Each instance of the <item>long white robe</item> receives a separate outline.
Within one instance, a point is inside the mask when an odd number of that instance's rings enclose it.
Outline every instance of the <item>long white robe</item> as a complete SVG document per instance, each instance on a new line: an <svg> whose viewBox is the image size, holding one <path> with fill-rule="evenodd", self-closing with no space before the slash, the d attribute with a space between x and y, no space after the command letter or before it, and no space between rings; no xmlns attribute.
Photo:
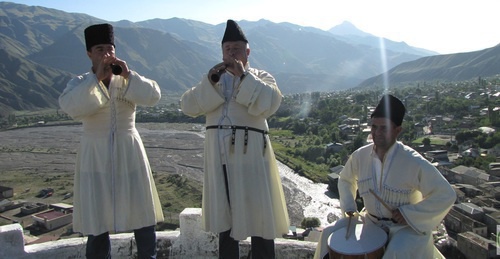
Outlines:
<svg viewBox="0 0 500 259"><path fill-rule="evenodd" d="M243 240L250 236L259 236L269 240L279 237L288 232L289 219L280 177L273 150L268 136L252 130L248 131L248 145L244 144L244 130L236 130L234 145L231 141L232 129L207 129L205 140L204 165L204 180L202 210L202 225L206 231L218 233L231 229L231 236L237 240ZM247 126L268 131L268 127L266 118L274 113L279 107L282 96L274 79L268 72L247 67L248 74L242 81L228 73L223 74L219 82L213 87L206 75L199 84L185 92L181 98L181 108L184 113L193 117L205 115L206 119L206 126L221 125ZM227 174L229 198L230 202L226 196L226 189L222 165L227 166ZM230 98L226 101L223 94L224 89L230 91Z"/></svg>
<svg viewBox="0 0 500 259"><path fill-rule="evenodd" d="M373 144L364 146L352 153L340 175L338 186L342 211L357 211L355 200L357 189L364 202L365 210L362 214L365 220L369 220L382 227L389 230L389 239L384 258L441 258L442 256L433 244L432 232L441 222L446 215L456 199L456 194L451 186L435 167L417 152L400 142L396 142L388 152L382 164L381 180L377 181L376 171L372 165ZM409 225L404 226L387 221L380 221L369 214L382 218L391 218L392 213L380 203L370 191L370 188L391 207L399 209ZM324 229L316 251L315 258L322 258L328 251L326 240L331 233L346 223L341 219L338 223Z"/></svg>
<svg viewBox="0 0 500 259"><path fill-rule="evenodd" d="M97 235L107 232L123 232L153 225L163 220L163 214L150 166L142 141L135 127L135 114L136 104L151 106L157 103L161 96L159 87L155 81L147 79L132 71L128 79L113 75L108 89L100 82L92 72L81 75L71 80L59 98L60 108L73 118L83 122L83 134L77 156L74 184L74 198L73 227L75 231L88 235Z"/></svg>

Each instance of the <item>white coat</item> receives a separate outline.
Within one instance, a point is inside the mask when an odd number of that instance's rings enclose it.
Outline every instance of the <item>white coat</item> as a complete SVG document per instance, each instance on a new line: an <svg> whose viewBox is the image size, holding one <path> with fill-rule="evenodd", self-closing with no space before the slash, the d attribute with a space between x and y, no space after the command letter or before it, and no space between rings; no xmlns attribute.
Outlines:
<svg viewBox="0 0 500 259"><path fill-rule="evenodd" d="M155 81L147 79L132 71L128 79L113 75L108 90L103 83L98 81L94 73L86 73L71 80L59 98L60 108L73 118L82 121L83 131L77 156L74 184L74 198L73 227L76 232L80 232L86 235L97 235L107 232L123 232L154 225L159 221L163 221L163 214L150 166L142 141L135 127L135 114L136 104L152 106L158 102L161 96L159 87Z"/></svg>
<svg viewBox="0 0 500 259"><path fill-rule="evenodd" d="M245 131L240 129L236 130L234 136L234 144L232 144L232 129L207 129L205 140L203 201L202 202L202 224L205 230L215 233L219 233L231 229L231 236L237 240L243 240L250 236L258 236L267 239L272 239L279 237L288 232L289 220L278 168L272 147L268 136L259 132L249 130L247 145L245 145ZM206 119L206 126L222 125L229 126L247 126L268 132L267 118L279 108L282 96L274 78L267 72L251 68L247 68L248 73L242 81L229 73L223 74L219 83L213 87L206 75L199 84L185 92L181 98L181 108L184 113L193 117L205 115ZM232 96L225 101L222 84L230 87ZM227 186L229 201L226 192L226 187L223 169L224 164L227 169Z"/></svg>

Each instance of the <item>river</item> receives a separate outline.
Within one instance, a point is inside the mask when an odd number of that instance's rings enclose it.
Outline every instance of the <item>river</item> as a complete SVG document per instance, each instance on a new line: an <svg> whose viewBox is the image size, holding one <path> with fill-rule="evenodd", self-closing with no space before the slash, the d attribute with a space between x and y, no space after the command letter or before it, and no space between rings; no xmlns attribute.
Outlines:
<svg viewBox="0 0 500 259"><path fill-rule="evenodd" d="M310 180L295 173L293 170L281 163L278 163L289 212L292 224L296 224L300 227L300 223L304 217L315 217L319 219L322 227L329 224L340 217L341 213L339 200L329 196L327 184L315 183Z"/></svg>

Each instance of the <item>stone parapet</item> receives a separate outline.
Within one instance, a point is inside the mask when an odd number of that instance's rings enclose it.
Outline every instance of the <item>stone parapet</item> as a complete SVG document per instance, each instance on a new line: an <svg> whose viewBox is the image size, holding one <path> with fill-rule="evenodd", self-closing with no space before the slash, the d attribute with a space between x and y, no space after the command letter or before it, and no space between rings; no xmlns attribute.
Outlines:
<svg viewBox="0 0 500 259"><path fill-rule="evenodd" d="M218 256L218 235L203 231L201 227L201 208L186 208L180 215L180 231L157 231L157 236L158 258L171 258L180 259L185 258L194 259L201 258L216 259ZM86 237L64 239L25 246L24 241L23 230L20 224L13 224L0 227L0 258L41 259L66 258L85 258L85 253ZM316 247L316 242L301 241L284 239L279 238L275 240L276 258L312 258ZM111 253L113 258L136 258L137 254L137 250L133 233L124 233L111 235ZM240 242L240 258L246 258L250 251L250 238Z"/></svg>

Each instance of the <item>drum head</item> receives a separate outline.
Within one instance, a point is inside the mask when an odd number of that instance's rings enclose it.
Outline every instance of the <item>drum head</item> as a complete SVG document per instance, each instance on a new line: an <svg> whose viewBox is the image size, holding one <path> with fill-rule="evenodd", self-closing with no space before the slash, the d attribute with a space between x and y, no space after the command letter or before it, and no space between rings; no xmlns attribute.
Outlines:
<svg viewBox="0 0 500 259"><path fill-rule="evenodd" d="M387 240L387 234L384 230L377 226L372 224L365 225L359 222L352 222L351 224L349 237L347 240L346 237L347 227L341 228L330 235L328 239L328 246L334 251L340 254L349 255L360 255L370 253L384 246Z"/></svg>

